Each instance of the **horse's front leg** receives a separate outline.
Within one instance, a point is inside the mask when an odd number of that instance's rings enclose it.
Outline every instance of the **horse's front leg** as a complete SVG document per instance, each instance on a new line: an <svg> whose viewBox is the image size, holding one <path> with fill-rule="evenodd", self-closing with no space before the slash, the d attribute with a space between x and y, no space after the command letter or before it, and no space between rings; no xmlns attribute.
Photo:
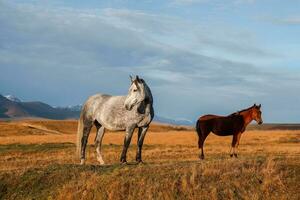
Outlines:
<svg viewBox="0 0 300 200"><path fill-rule="evenodd" d="M231 157L235 156L236 157L237 157L237 153L236 150L237 152L237 147L238 147L241 136L241 133L238 133L233 135L232 145L233 153L230 154ZM231 153L231 150L230 151Z"/></svg>
<svg viewBox="0 0 300 200"><path fill-rule="evenodd" d="M237 142L237 134L234 134L233 136L232 143L231 147L233 151L230 150L230 157L233 157L233 155L236 156L235 149Z"/></svg>
<svg viewBox="0 0 300 200"><path fill-rule="evenodd" d="M235 147L236 152L235 152L234 156L237 157L237 152L240 140L242 133L238 133L237 136L237 141Z"/></svg>
<svg viewBox="0 0 300 200"><path fill-rule="evenodd" d="M130 144L133 133L136 126L129 126L131 127L127 127L126 130L126 134L124 140L124 144L123 149L120 160L121 163L125 163L127 162L126 160L126 156L128 148Z"/></svg>
<svg viewBox="0 0 300 200"><path fill-rule="evenodd" d="M143 162L142 161L142 148L145 136L149 127L150 126L145 126L147 127L140 127L138 131L137 149L136 157L136 161L139 163Z"/></svg>

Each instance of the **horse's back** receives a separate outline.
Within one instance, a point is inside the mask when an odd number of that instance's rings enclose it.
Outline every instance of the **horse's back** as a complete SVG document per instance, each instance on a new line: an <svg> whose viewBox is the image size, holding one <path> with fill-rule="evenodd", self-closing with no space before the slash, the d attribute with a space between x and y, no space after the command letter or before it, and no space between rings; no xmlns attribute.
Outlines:
<svg viewBox="0 0 300 200"><path fill-rule="evenodd" d="M198 133L198 135L201 131L201 130L206 132L210 132L212 129L214 123L214 119L220 118L224 116L213 115L211 114L206 114L208 115L204 115L200 117L199 118L197 121L196 125L196 129Z"/></svg>
<svg viewBox="0 0 300 200"><path fill-rule="evenodd" d="M85 102L82 108L81 113L83 115L87 118L93 118L96 108L97 109L112 97L111 95L103 94L99 93L94 95L93 95L89 97L88 98Z"/></svg>
<svg viewBox="0 0 300 200"><path fill-rule="evenodd" d="M210 114L205 115L201 116L198 120L200 121L211 120L209 119L221 118L225 116L214 115Z"/></svg>
<svg viewBox="0 0 300 200"><path fill-rule="evenodd" d="M99 105L102 104L111 98L113 97L110 95L98 93L98 94L93 95L89 97L86 101L84 105L86 107L95 107L95 105Z"/></svg>
<svg viewBox="0 0 300 200"><path fill-rule="evenodd" d="M88 98L86 102L93 100L92 101L98 100L102 100L107 99L112 97L113 96L106 94L98 93L89 97Z"/></svg>

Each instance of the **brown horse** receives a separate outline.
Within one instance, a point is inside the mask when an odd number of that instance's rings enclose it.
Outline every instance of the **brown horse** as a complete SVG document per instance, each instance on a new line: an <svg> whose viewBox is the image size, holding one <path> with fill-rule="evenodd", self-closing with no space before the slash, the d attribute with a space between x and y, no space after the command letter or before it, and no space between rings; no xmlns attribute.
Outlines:
<svg viewBox="0 0 300 200"><path fill-rule="evenodd" d="M254 104L254 105L248 108L231 114L227 116L207 115L201 116L197 121L196 126L196 130L199 138L198 143L199 148L201 148L201 154L199 158L204 159L203 145L206 138L209 135L210 131L219 136L226 136L233 135L232 146L230 150L230 156L234 156L237 157L236 148L238 147L241 135L245 130L247 125L254 119L259 125L263 123L261 115L261 104L259 105ZM233 153L231 153L233 148Z"/></svg>

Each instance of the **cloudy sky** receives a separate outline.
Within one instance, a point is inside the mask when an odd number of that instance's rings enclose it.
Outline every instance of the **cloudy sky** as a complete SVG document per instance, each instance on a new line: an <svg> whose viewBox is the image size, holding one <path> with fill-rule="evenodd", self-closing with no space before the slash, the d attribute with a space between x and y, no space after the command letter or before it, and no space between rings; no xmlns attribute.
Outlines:
<svg viewBox="0 0 300 200"><path fill-rule="evenodd" d="M153 91L156 114L168 118L196 120L198 116L207 113L228 114L256 103L262 103L264 122L300 122L300 0L294 0L166 0L133 0L89 1L69 0L65 1L45 0L30 1L0 0L0 94L12 94L26 101L37 100L56 106L82 104L88 96L99 92L117 95L125 95L129 86L129 74L137 74L144 78Z"/></svg>

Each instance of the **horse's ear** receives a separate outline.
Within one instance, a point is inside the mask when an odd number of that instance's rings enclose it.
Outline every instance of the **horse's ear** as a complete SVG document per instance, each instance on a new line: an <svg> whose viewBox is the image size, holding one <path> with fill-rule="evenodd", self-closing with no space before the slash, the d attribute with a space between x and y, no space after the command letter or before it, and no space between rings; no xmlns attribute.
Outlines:
<svg viewBox="0 0 300 200"><path fill-rule="evenodd" d="M138 84L138 80L136 78L133 82L137 88L138 90L140 88Z"/></svg>
<svg viewBox="0 0 300 200"><path fill-rule="evenodd" d="M259 110L261 108L261 104L259 104L258 106Z"/></svg>
<svg viewBox="0 0 300 200"><path fill-rule="evenodd" d="M136 79L139 83L140 81L140 79L138 75L136 75Z"/></svg>
<svg viewBox="0 0 300 200"><path fill-rule="evenodd" d="M252 106L255 107L256 107L256 103Z"/></svg>
<svg viewBox="0 0 300 200"><path fill-rule="evenodd" d="M130 74L129 76L132 83L134 81L132 76Z"/></svg>

